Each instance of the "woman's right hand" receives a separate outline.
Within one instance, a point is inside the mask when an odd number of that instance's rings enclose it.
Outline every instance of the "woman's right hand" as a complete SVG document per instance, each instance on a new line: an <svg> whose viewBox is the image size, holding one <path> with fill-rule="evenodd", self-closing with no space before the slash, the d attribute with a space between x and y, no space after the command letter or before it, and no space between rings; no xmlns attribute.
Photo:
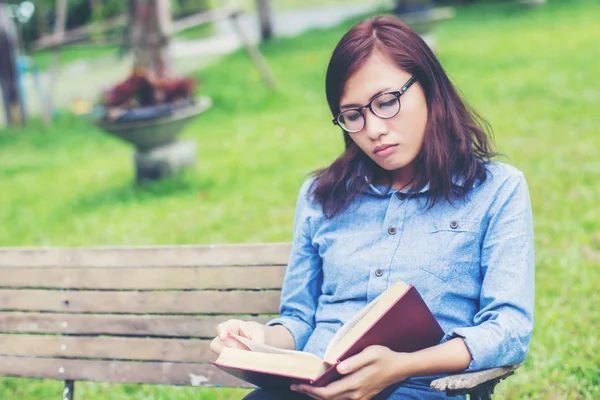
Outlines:
<svg viewBox="0 0 600 400"><path fill-rule="evenodd" d="M255 342L262 344L265 344L266 338L266 326L252 321L244 321L235 319L231 319L217 326L217 335L210 344L210 350L219 355L223 347L230 347L234 348L247 349L243 344L228 335L235 334L250 339Z"/></svg>

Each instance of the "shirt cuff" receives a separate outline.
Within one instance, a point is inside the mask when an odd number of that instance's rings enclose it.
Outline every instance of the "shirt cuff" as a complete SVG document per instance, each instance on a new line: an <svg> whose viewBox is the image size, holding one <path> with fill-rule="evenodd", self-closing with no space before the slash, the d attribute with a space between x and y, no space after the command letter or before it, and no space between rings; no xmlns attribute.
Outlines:
<svg viewBox="0 0 600 400"><path fill-rule="evenodd" d="M292 317L281 316L267 322L266 326L281 325L285 327L285 328L289 330L293 337L295 342L295 350L302 350L309 338L313 331L312 327L306 323L302 321Z"/></svg>
<svg viewBox="0 0 600 400"><path fill-rule="evenodd" d="M506 358L511 358L517 354L512 354L516 349L512 349L506 348L509 343L500 344L490 336L490 332L482 326L474 326L476 327L455 328L445 335L441 342L445 342L457 337L461 337L464 341L471 355L472 359L465 372L470 372L497 367L504 365Z"/></svg>

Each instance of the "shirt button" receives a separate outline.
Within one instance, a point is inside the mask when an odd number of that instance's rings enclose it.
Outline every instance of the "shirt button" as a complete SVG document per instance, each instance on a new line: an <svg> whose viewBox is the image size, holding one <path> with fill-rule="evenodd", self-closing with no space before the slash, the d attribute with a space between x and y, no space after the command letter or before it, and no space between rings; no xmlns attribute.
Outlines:
<svg viewBox="0 0 600 400"><path fill-rule="evenodd" d="M395 235L397 231L395 227L394 226L390 226L388 229L388 233L391 235Z"/></svg>
<svg viewBox="0 0 600 400"><path fill-rule="evenodd" d="M382 269L378 268L377 270L376 268L375 274L377 277L381 277L383 274L383 273Z"/></svg>
<svg viewBox="0 0 600 400"><path fill-rule="evenodd" d="M452 229L456 229L458 228L458 224L457 221L451 221L450 224L450 228Z"/></svg>

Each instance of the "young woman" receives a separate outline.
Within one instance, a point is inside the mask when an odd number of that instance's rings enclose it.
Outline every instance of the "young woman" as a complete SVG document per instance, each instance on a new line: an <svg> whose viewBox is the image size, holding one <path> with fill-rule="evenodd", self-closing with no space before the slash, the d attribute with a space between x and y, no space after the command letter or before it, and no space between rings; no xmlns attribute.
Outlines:
<svg viewBox="0 0 600 400"><path fill-rule="evenodd" d="M525 178L516 168L494 161L489 140L476 115L464 104L435 56L417 34L394 17L377 17L357 24L341 40L332 54L326 77L327 98L335 124L343 130L346 150L329 166L319 171L302 186L297 203L292 250L281 295L281 316L264 325L233 319L219 326L211 348L218 354L223 346L237 346L227 335L231 332L283 348L304 350L322 356L331 337L348 319L399 279L416 287L446 333L439 345L413 353L396 353L382 346L372 346L337 367L345 377L322 388L294 384L289 391L276 393L261 389L251 393L247 399L289 399L298 398L335 399L412 399L447 398L429 388L430 381L441 374L484 369L518 363L525 360L533 328L534 258L531 206Z"/></svg>

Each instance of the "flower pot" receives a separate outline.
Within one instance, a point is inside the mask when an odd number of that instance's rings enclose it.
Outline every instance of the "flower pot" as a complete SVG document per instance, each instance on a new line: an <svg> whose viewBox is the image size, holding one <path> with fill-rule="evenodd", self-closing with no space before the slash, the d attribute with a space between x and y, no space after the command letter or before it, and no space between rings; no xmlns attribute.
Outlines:
<svg viewBox="0 0 600 400"><path fill-rule="evenodd" d="M128 110L123 111L128 118L121 117L114 119L101 118L93 121L99 128L135 146L140 150L147 150L174 142L177 136L192 119L207 110L212 105L209 97L201 97L197 100L181 106L147 108L134 110L134 115Z"/></svg>

